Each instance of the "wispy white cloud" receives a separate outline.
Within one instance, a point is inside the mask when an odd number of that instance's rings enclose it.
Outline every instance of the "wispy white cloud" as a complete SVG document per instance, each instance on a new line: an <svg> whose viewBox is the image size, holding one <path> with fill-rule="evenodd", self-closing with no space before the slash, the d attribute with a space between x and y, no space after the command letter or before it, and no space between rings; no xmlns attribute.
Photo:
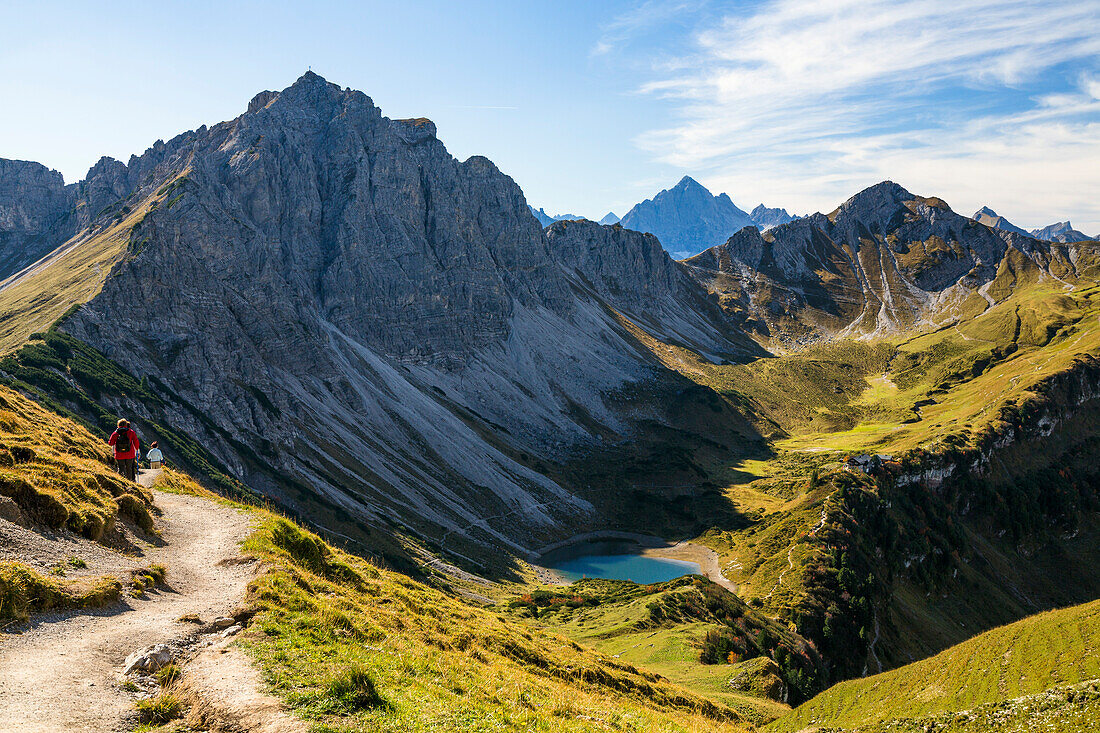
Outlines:
<svg viewBox="0 0 1100 733"><path fill-rule="evenodd" d="M829 0L812 3L771 0L742 15L731 12L715 24L696 33L682 63L659 68L641 91L668 100L680 113L677 124L642 135L637 142L665 162L699 173L705 182L748 204L762 199L802 211L829 208L860 187L889 177L916 191L943 196L965 212L985 202L1021 224L1034 226L1069 217L1091 234L1100 231L1100 60L1100 0L1034 2L1030 0Z"/></svg>
<svg viewBox="0 0 1100 733"><path fill-rule="evenodd" d="M590 51L591 55L596 56L607 54L639 35L652 30L677 18L683 18L697 11L706 4L706 0L646 0L634 8L616 17L601 27L601 35Z"/></svg>

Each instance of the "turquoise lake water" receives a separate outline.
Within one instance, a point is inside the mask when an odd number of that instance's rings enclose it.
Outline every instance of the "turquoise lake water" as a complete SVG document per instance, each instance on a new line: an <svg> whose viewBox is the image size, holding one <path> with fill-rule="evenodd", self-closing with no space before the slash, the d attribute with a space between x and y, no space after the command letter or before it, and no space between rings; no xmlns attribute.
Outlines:
<svg viewBox="0 0 1100 733"><path fill-rule="evenodd" d="M571 581L578 580L585 577L592 578L627 580L642 584L664 582L687 574L701 574L699 563L631 554L616 553L614 554L587 554L545 563L546 567L553 569Z"/></svg>

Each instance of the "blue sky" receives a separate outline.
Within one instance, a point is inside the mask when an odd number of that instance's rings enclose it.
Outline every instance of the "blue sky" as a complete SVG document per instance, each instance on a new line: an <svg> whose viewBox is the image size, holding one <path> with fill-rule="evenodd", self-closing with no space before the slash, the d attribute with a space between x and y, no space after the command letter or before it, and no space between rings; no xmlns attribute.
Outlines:
<svg viewBox="0 0 1100 733"><path fill-rule="evenodd" d="M428 116L437 123L441 138L458 158L485 154L520 183L532 204L600 218L610 208L618 213L688 174L747 208L761 201L799 213L830 209L861 188L889 177L917 193L941 196L964 214L986 203L1016 223L1029 228L1068 218L1090 235L1100 230L1100 0L1067 2L963 0L865 0L714 2L691 0L514 2L112 3L0 2L0 99L0 157L38 160L76 181L104 153L124 160L159 138L238 115L255 92L290 85L308 66L335 83L363 90L391 117Z"/></svg>

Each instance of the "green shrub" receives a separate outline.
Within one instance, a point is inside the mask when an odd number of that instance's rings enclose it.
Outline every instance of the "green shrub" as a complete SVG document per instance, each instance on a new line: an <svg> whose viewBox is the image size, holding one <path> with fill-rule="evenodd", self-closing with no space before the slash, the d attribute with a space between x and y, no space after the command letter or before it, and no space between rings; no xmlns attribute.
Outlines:
<svg viewBox="0 0 1100 733"><path fill-rule="evenodd" d="M58 582L47 579L21 563L9 562L0 562L0 620L26 620L31 612L50 609L60 604L63 598Z"/></svg>
<svg viewBox="0 0 1100 733"><path fill-rule="evenodd" d="M326 701L330 703L332 709L350 712L385 707L387 703L378 691L374 681L366 670L360 666L351 666L343 670L331 678L326 685L325 695Z"/></svg>
<svg viewBox="0 0 1100 733"><path fill-rule="evenodd" d="M154 676L161 687L168 687L177 681L182 674L182 669L178 664L170 663L157 671Z"/></svg>
<svg viewBox="0 0 1100 733"><path fill-rule="evenodd" d="M126 493L114 498L120 516L127 517L146 533L151 533L155 530L152 516L144 501L132 494Z"/></svg>
<svg viewBox="0 0 1100 733"><path fill-rule="evenodd" d="M182 716L182 704L178 697L170 693L163 692L154 697L136 702L135 707L138 712L140 722L155 725L162 725Z"/></svg>

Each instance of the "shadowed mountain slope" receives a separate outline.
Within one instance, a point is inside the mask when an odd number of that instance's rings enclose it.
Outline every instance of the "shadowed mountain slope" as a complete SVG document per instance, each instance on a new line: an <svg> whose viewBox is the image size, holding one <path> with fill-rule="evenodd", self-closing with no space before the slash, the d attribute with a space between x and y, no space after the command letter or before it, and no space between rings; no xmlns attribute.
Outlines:
<svg viewBox="0 0 1100 733"><path fill-rule="evenodd" d="M580 286L590 290L652 335L667 343L686 345L716 361L732 355L741 355L745 358L763 356L767 353L740 330L733 327L705 290L689 275L685 267L670 257L654 235L636 232L618 225L599 225L587 220L554 222L547 230L551 253Z"/></svg>

